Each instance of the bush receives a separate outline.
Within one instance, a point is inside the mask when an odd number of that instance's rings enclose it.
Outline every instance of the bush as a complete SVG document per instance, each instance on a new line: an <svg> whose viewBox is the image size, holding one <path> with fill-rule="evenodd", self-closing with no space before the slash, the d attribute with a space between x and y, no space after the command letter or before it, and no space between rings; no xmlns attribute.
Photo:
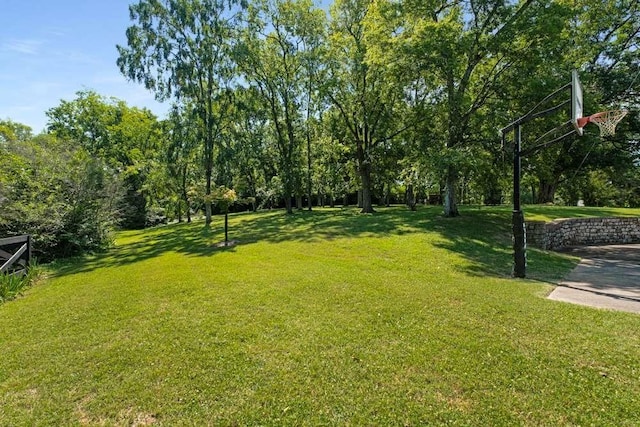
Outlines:
<svg viewBox="0 0 640 427"><path fill-rule="evenodd" d="M167 217L165 214L165 209L158 207L153 208L149 209L146 216L145 227L154 227L160 225L164 225L168 223Z"/></svg>
<svg viewBox="0 0 640 427"><path fill-rule="evenodd" d="M7 172L0 175L0 236L31 234L33 239L33 253L42 261L98 250L107 246L111 240L111 231L116 224L119 202L122 193L121 186L114 175L101 162L73 143L59 140L50 136L42 135L31 141L15 142L6 147L7 156L0 156L0 169Z"/></svg>

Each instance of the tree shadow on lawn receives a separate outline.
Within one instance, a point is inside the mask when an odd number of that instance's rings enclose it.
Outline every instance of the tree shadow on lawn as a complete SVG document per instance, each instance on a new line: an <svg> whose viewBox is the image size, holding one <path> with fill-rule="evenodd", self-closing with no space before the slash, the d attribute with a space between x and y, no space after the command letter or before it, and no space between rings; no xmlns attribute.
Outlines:
<svg viewBox="0 0 640 427"><path fill-rule="evenodd" d="M279 243L288 241L307 242L316 242L344 238L400 235L428 229L435 218L428 209L414 212L401 208L381 209L375 215L360 215L356 209L301 211L289 216L280 210L256 214L243 213L230 215L229 239L236 241L236 245L227 247L218 245L224 240L223 217L214 217L211 227L207 229L202 222L176 224L134 232L124 232L119 238L116 246L103 253L57 262L54 267L57 276L89 271L99 268L126 265L154 258L170 252L180 253L188 256L201 256L208 257L225 252L236 252L238 247L259 242Z"/></svg>
<svg viewBox="0 0 640 427"><path fill-rule="evenodd" d="M501 210L493 209L484 211L480 210L463 211L460 217L447 219L453 223L439 230L445 239L435 244L439 247L462 255L472 263L461 268L465 273L476 276L512 277L513 255L511 220L511 210ZM578 264L576 258L553 252L527 247L527 278L554 284Z"/></svg>
<svg viewBox="0 0 640 427"><path fill-rule="evenodd" d="M300 211L288 216L281 210L256 214L236 214L230 216L229 237L239 243L235 246L225 247L216 246L224 239L222 217L215 217L211 228L205 228L203 223L187 224L176 224L138 232L128 232L121 235L119 244L105 253L61 263L55 267L56 275L63 275L89 271L103 267L122 266L154 258L170 252L180 253L189 256L211 257L224 252L236 252L238 247L261 242L275 243L290 242L318 242L345 238L368 237L382 237L415 233L435 233L444 237L444 241L434 242L435 246L461 254L472 263L462 268L465 273L475 275L510 276L512 259L511 250L510 211L474 210L463 211L461 216L456 218L443 218L440 206L422 208L414 212L403 207L381 208L374 215L361 215L356 209ZM536 253L532 258L539 262L540 255Z"/></svg>
<svg viewBox="0 0 640 427"><path fill-rule="evenodd" d="M168 252L175 252L199 255L211 254L217 252L234 250L234 247L217 248L214 241L210 241L212 231L202 225L182 223L137 231L127 231L117 240L123 240L123 243L116 242L115 246L103 252L85 256L60 260L54 263L53 268L56 276L86 272L105 267L122 266L154 258Z"/></svg>
<svg viewBox="0 0 640 427"><path fill-rule="evenodd" d="M439 231L444 239L436 242L435 246L461 255L471 263L459 268L465 273L476 276L506 276L510 274L511 261L510 254L511 244L510 213L493 210L470 210L462 211L460 216L453 218L444 218L445 224Z"/></svg>

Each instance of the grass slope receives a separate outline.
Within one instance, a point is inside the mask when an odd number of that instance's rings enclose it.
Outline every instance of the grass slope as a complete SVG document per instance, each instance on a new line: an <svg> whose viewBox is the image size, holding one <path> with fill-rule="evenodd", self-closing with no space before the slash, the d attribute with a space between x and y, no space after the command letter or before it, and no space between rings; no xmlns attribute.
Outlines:
<svg viewBox="0 0 640 427"><path fill-rule="evenodd" d="M0 425L522 425L638 425L640 421L640 316L575 306L546 300L549 284L572 268L576 260L556 254L529 250L529 273L538 281L509 279L511 264L508 208L467 210L460 219L444 219L435 208L409 212L403 209L381 209L377 215L359 215L350 210L319 210L287 216L280 212L230 216L231 236L242 243L232 248L215 248L222 237L221 230L204 231L202 223L174 225L143 232L120 233L115 250L102 255L57 265L53 279L28 291L25 297L0 307Z"/></svg>

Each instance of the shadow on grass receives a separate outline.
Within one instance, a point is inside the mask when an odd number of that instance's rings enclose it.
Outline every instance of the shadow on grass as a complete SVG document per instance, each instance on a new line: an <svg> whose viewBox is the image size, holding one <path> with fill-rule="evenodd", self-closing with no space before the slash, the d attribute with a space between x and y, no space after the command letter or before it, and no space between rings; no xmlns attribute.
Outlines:
<svg viewBox="0 0 640 427"><path fill-rule="evenodd" d="M510 248L511 241L510 230L510 213L488 208L489 209L462 210L460 217L450 218L443 218L444 225L439 231L444 239L436 243L435 246L460 254L471 263L461 268L465 273L478 276L509 276L511 267Z"/></svg>
<svg viewBox="0 0 640 427"><path fill-rule="evenodd" d="M53 268L57 276L89 271L97 268L126 265L157 257L168 252L180 253L189 256L214 256L222 252L235 252L238 247L259 242L279 243L287 241L310 242L362 236L372 237L405 234L428 229L436 211L428 208L418 212L412 212L402 208L381 209L375 215L360 215L356 209L321 209L310 212L301 211L289 216L279 210L255 214L243 213L230 216L230 238L238 243L233 246L220 246L224 238L221 217L214 217L211 227L206 227L202 222L174 224L162 227L136 232L125 232L120 235L116 246L104 253L91 256L60 261Z"/></svg>
<svg viewBox="0 0 640 427"><path fill-rule="evenodd" d="M446 219L450 223L439 231L445 239L435 246L460 254L471 263L461 269L466 273L477 276L511 277L513 265L513 252L511 230L511 210L502 208L488 208L463 211L460 217ZM527 251L527 278L552 283L556 283L576 265L578 261L573 257L529 247Z"/></svg>
<svg viewBox="0 0 640 427"><path fill-rule="evenodd" d="M177 224L138 232L126 232L121 235L117 246L103 254L61 262L53 268L58 276L93 270L100 267L122 266L154 258L169 252L181 253L187 256L201 256L210 257L223 252L235 252L238 247L259 242L279 243L288 241L307 242L325 241L341 238L368 237L381 237L419 232L440 234L445 240L436 242L435 246L458 253L470 261L469 265L461 267L466 274L503 277L511 275L511 259L510 211L488 208L463 210L461 216L456 218L444 218L441 214L441 207L422 207L415 213L402 207L382 208L374 215L362 215L355 209L320 209L287 215L282 211L263 212L258 214L238 214L230 216L230 238L237 241L237 245L225 247L218 244L223 240L222 220L215 217L210 229L201 222ZM552 264L560 256L529 250L530 258L543 265ZM564 271L568 268L563 264L559 268Z"/></svg>

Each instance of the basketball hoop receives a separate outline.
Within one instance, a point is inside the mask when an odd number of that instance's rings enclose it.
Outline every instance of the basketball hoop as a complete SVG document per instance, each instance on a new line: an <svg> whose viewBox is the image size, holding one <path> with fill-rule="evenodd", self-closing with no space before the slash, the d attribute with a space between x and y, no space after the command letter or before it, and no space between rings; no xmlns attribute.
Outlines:
<svg viewBox="0 0 640 427"><path fill-rule="evenodd" d="M613 136L615 133L616 126L628 112L624 110L612 110L610 111L601 112L582 118L578 119L578 126L581 128L590 123L596 124L600 129L600 133L601 137Z"/></svg>

